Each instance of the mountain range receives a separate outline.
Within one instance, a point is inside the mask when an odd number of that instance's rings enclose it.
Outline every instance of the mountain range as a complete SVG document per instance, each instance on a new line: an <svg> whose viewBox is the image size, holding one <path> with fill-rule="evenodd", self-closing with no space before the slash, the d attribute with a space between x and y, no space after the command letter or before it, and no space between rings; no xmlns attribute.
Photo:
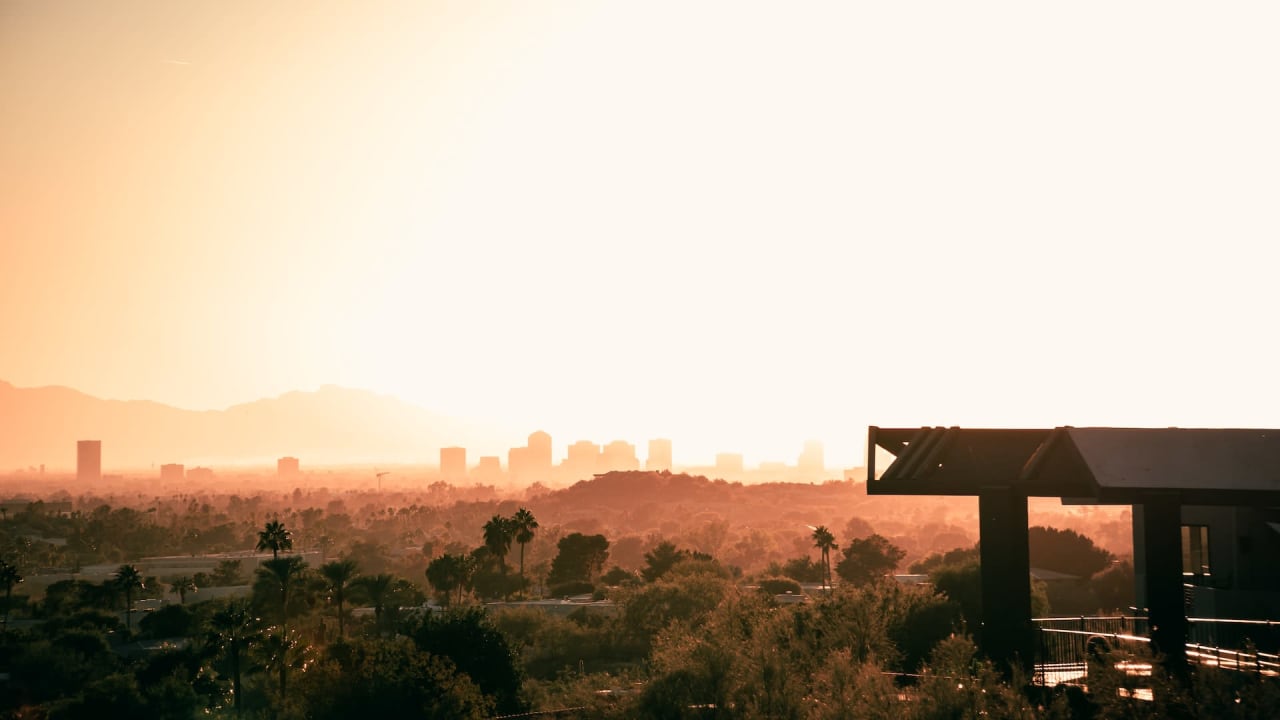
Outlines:
<svg viewBox="0 0 1280 720"><path fill-rule="evenodd" d="M193 465L273 463L278 456L296 456L306 465L362 463L366 462L435 464L441 446L461 445L470 448L504 448L505 434L481 423L442 416L393 397L362 390L327 385L314 392L295 391L218 410L200 411L182 409L150 401L105 400L65 387L21 388L0 380L0 472L44 464L51 473L75 468L76 440L102 440L102 470L107 473L171 462Z"/></svg>

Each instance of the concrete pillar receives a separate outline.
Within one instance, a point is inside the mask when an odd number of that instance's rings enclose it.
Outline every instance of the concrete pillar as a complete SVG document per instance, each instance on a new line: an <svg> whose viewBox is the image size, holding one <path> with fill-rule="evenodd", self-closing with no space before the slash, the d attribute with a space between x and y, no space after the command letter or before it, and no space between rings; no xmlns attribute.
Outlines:
<svg viewBox="0 0 1280 720"><path fill-rule="evenodd" d="M1031 590L1029 568L1027 497L1007 487L983 487L979 495L982 610L981 646L986 655L1006 673L1014 662L1029 670L1034 663L1034 631L1031 621Z"/></svg>
<svg viewBox="0 0 1280 720"><path fill-rule="evenodd" d="M1184 599L1182 568L1181 507L1177 497L1155 497L1146 499L1143 504L1142 530L1145 573L1145 593L1153 650L1165 656L1168 666L1172 669L1185 669L1187 628Z"/></svg>

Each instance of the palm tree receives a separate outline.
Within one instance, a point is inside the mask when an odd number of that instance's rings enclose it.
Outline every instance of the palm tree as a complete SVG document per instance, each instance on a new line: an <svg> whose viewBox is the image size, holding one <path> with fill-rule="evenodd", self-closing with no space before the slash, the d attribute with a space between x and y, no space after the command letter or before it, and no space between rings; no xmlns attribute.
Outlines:
<svg viewBox="0 0 1280 720"><path fill-rule="evenodd" d="M334 601L337 606L339 630L339 638L345 637L344 612L345 593L358 572L358 563L351 559L328 562L320 567L320 573L324 579Z"/></svg>
<svg viewBox="0 0 1280 720"><path fill-rule="evenodd" d="M387 603L390 599L395 585L395 578L392 574L383 573L379 574L359 577L355 582L360 588L373 606L375 615L375 625L381 634L383 612Z"/></svg>
<svg viewBox="0 0 1280 720"><path fill-rule="evenodd" d="M270 549L273 554L273 559L277 559L280 551L291 551L293 546L291 534L279 520L272 520L266 524L264 530L259 532L259 538L256 548L259 551Z"/></svg>
<svg viewBox="0 0 1280 720"><path fill-rule="evenodd" d="M263 561L259 570L260 577L264 578L274 587L279 588L282 627L287 624L288 612L288 602L290 591L298 584L308 566L302 557L294 556Z"/></svg>
<svg viewBox="0 0 1280 720"><path fill-rule="evenodd" d="M242 651L259 636L256 628L257 618L252 617L248 600L233 600L223 609L213 615L210 620L213 642L226 656L230 664L233 682L233 701L236 714L239 715L241 706Z"/></svg>
<svg viewBox="0 0 1280 720"><path fill-rule="evenodd" d="M175 579L171 585L171 590L180 596L180 604L185 604L185 597L188 592L194 592L198 589L195 584L193 579L188 576L182 576Z"/></svg>
<svg viewBox="0 0 1280 720"><path fill-rule="evenodd" d="M830 589L831 583L830 550L836 547L834 536L825 526L819 526L813 529L812 539L821 552L821 561L824 573L823 577L824 589Z"/></svg>
<svg viewBox="0 0 1280 720"><path fill-rule="evenodd" d="M11 603L11 599L12 589L14 585L21 583L24 579L18 571L17 567L5 561L0 560L0 583L4 584L5 592L5 609L3 619L3 631L7 634L7 625Z"/></svg>
<svg viewBox="0 0 1280 720"><path fill-rule="evenodd" d="M524 565L525 547L534 537L534 532L539 526L535 516L526 508L522 507L511 517L511 522L514 532L514 540L520 545L520 575L522 592L525 585L525 569Z"/></svg>
<svg viewBox="0 0 1280 720"><path fill-rule="evenodd" d="M119 567L116 574L115 583L117 587L125 593L126 601L126 612L127 630L131 631L132 600L134 590L144 588L143 578L136 567L130 564L124 564Z"/></svg>
<svg viewBox="0 0 1280 720"><path fill-rule="evenodd" d="M514 534L514 525L512 520L495 514L484 526L484 545L494 555L498 557L502 571L505 575L506 570L505 557L509 550Z"/></svg>

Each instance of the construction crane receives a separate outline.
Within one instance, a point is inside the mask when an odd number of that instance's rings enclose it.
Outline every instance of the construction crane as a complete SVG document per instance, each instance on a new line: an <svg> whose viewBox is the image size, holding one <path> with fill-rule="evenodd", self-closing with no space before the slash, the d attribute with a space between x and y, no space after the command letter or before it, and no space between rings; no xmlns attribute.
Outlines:
<svg viewBox="0 0 1280 720"><path fill-rule="evenodd" d="M382 472L376 472L376 476L378 483L378 491L381 492L382 488L382 478L386 475L392 474L388 471L384 471Z"/></svg>

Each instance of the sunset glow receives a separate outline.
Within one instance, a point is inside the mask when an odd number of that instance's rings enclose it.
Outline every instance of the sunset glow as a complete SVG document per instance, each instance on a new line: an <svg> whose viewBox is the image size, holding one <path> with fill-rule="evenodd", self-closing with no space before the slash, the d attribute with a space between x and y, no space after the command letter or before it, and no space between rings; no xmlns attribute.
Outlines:
<svg viewBox="0 0 1280 720"><path fill-rule="evenodd" d="M376 390L443 414L483 419L510 429L512 442L539 428L555 437L557 458L573 440L673 438L677 463L710 463L719 450L792 463L806 439L824 440L831 467L863 464L865 425L996 425L1279 426L1273 249L1280 234L1280 97L1274 92L1279 12L1269 4L1078 3L1051 9L1017 3L813 4L798 8L737 3L271 3L55 2L7 0L0 13L0 381L207 409L327 384Z"/></svg>

